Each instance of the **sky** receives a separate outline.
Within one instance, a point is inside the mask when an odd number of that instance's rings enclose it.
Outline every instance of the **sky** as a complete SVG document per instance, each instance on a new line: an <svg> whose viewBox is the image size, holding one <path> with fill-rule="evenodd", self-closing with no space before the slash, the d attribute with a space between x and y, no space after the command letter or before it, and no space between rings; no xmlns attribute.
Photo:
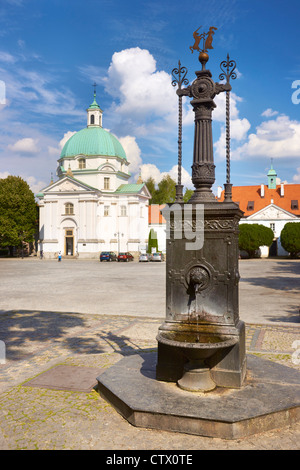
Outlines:
<svg viewBox="0 0 300 470"><path fill-rule="evenodd" d="M231 157L231 182L235 185L259 185L267 182L267 173L272 163L282 183L300 183L300 32L299 27L300 7L299 0L191 0L186 5L176 0L50 0L0 0L0 179L12 174L24 178L35 194L50 183L51 175L56 180L57 161L64 144L73 134L86 126L86 110L93 100L93 82L97 84L97 101L103 111L103 127L117 136L126 151L133 183L141 172L143 180L153 176L157 184L166 173L177 179L178 144L178 97L172 83L172 71L180 62L188 71L187 75L190 85L196 77L195 72L201 69L197 53L190 50L194 42L193 32L200 27L200 32L207 32L212 25L216 28L207 66L216 82L220 81L220 64L227 56L236 61L237 78L231 81L230 107ZM225 92L215 97L216 108L213 112L213 133L216 174L215 191L226 182L225 141ZM190 98L183 97L182 184L192 189L191 168L193 159L194 119Z"/></svg>

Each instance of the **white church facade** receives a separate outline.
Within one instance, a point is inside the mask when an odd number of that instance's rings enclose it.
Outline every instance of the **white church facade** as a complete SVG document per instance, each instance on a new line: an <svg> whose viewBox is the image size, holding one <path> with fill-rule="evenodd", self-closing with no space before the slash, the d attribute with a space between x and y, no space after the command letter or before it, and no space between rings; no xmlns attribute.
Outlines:
<svg viewBox="0 0 300 470"><path fill-rule="evenodd" d="M150 194L146 186L140 179L134 184L129 184L130 174L128 168L130 163L121 144L115 136L102 128L102 111L97 102L94 93L94 101L87 110L87 127L77 132L65 143L58 161L57 175L59 179L43 189L38 193L40 216L39 239L39 250L45 258L57 258L59 251L64 256L84 258L99 258L100 251L129 252L136 255L145 248L148 238L148 209Z"/></svg>

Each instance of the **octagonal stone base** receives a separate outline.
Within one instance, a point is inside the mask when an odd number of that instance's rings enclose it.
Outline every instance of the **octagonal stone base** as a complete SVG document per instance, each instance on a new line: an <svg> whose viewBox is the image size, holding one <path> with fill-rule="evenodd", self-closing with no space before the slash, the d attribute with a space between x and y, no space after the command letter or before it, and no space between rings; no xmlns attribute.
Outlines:
<svg viewBox="0 0 300 470"><path fill-rule="evenodd" d="M168 383L155 380L157 356L155 352L126 357L97 377L99 394L113 405L116 410L134 426L226 439L235 439L270 430L290 425L300 420L300 375L299 371L251 355L247 355L247 376L241 389L229 389L218 387L210 393L189 392L181 389L174 383Z"/></svg>

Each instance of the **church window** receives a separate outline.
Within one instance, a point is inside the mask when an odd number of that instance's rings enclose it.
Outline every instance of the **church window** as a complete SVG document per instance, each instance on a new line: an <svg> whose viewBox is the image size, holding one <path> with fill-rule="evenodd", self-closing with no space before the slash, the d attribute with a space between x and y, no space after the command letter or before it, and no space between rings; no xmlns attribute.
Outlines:
<svg viewBox="0 0 300 470"><path fill-rule="evenodd" d="M122 205L121 208L121 216L126 216L127 215L126 206Z"/></svg>
<svg viewBox="0 0 300 470"><path fill-rule="evenodd" d="M95 122L95 116L93 114L91 116L90 123L92 126Z"/></svg>
<svg viewBox="0 0 300 470"><path fill-rule="evenodd" d="M109 206L104 206L104 216L109 216Z"/></svg>
<svg viewBox="0 0 300 470"><path fill-rule="evenodd" d="M106 190L110 189L110 178L108 177L104 177L104 189Z"/></svg>
<svg viewBox="0 0 300 470"><path fill-rule="evenodd" d="M275 223L270 223L270 228L271 228L274 233L275 231Z"/></svg>
<svg viewBox="0 0 300 470"><path fill-rule="evenodd" d="M74 205L71 203L66 203L65 206L65 214L68 215L73 215L74 213Z"/></svg>
<svg viewBox="0 0 300 470"><path fill-rule="evenodd" d="M80 158L78 161L78 165L79 169L83 169L86 168L86 162L85 158Z"/></svg>

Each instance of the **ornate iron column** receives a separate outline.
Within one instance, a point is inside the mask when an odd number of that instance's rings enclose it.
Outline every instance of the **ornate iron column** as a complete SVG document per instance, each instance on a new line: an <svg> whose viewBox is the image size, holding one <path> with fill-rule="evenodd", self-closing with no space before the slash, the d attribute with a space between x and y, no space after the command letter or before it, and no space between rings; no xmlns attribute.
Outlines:
<svg viewBox="0 0 300 470"><path fill-rule="evenodd" d="M192 180L195 187L195 191L189 202L198 203L209 201L213 201L215 198L212 192L211 188L215 181L215 168L213 152L212 123L212 111L216 106L213 100L216 95L224 91L228 92L232 89L228 81L225 85L213 82L211 72L205 68L209 57L206 51L200 51L199 60L202 65L202 70L195 73L197 77L192 84L192 85L186 88L177 90L177 94L181 96L185 95L193 98L191 102L195 116L194 145L192 172Z"/></svg>
<svg viewBox="0 0 300 470"><path fill-rule="evenodd" d="M177 93L179 97L190 96L195 118L193 159L192 168L192 181L196 189L187 204L177 201L175 205L170 204L163 212L167 222L166 279L166 320L161 326L157 337L158 345L157 379L168 381L176 381L181 388L209 391L216 386L239 388L243 381L246 369L245 352L245 325L239 318L238 287L239 280L238 263L238 226L242 213L237 205L228 196L231 188L229 166L229 93L231 89L229 79L234 77L231 61L227 58L226 83L222 84L214 82L210 71L205 68L209 58L207 50L212 48L212 36L216 28L211 27L207 33L198 34L198 30L194 32L195 43L191 51L198 50L202 69L195 72L196 78L191 85L184 88L178 86ZM222 203L217 200L212 191L212 186L215 180L215 168L213 150L212 121L212 113L216 105L214 101L215 96L222 92L227 92L227 110L226 114L227 134L227 160L226 199ZM204 243L200 244L187 243L193 233L197 241L200 232L203 236ZM199 225L197 218L201 207L203 219ZM188 385L190 379L195 382L193 386ZM200 50L200 41L204 44Z"/></svg>
<svg viewBox="0 0 300 470"><path fill-rule="evenodd" d="M230 93L229 89L226 93L226 184L224 185L225 189L224 196L226 201L231 201L232 195L232 185L230 182ZM236 65L235 61L229 59L229 54L227 54L227 60L221 62L220 67L222 72L219 76L220 81L226 79L226 83L229 84L230 78L235 79L237 76L235 71ZM226 68L226 70L223 69Z"/></svg>
<svg viewBox="0 0 300 470"><path fill-rule="evenodd" d="M186 77L187 73L186 67L181 67L181 64L179 60L178 64L178 68L174 68L172 71L173 78L172 85L174 86L178 85L177 93L179 98L178 101L178 179L176 187L176 195L175 202L183 202L183 185L181 184L182 164L182 94L180 93L182 84L188 85L189 81Z"/></svg>

